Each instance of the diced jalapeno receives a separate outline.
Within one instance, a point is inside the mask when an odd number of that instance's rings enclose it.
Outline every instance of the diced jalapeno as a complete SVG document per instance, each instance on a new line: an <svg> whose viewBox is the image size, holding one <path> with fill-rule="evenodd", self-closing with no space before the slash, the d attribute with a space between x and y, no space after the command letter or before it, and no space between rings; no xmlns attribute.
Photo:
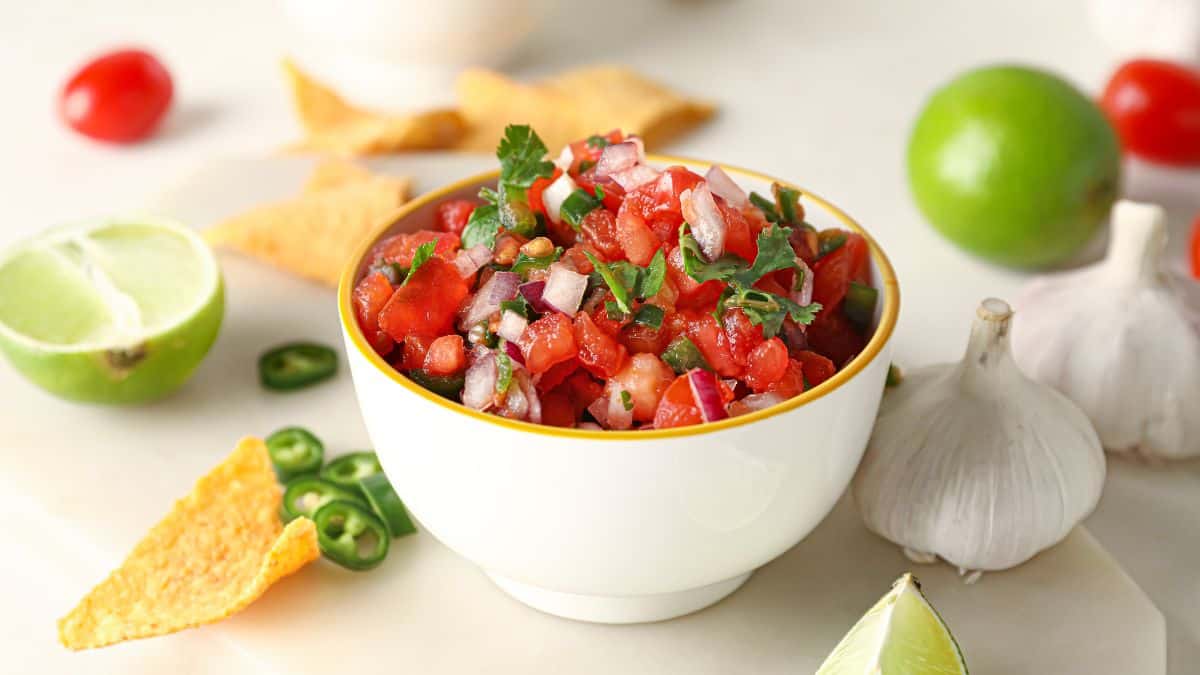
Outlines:
<svg viewBox="0 0 1200 675"><path fill-rule="evenodd" d="M873 320L878 297L878 291L870 286L851 281L845 297L844 310L847 318L859 328L867 328Z"/></svg>
<svg viewBox="0 0 1200 675"><path fill-rule="evenodd" d="M328 347L314 343L298 342L283 345L270 349L261 356L258 363L261 383L266 388L282 391L295 390L327 379L336 373L337 359L336 352Z"/></svg>
<svg viewBox="0 0 1200 675"><path fill-rule="evenodd" d="M360 502L339 500L333 500L320 507L313 517L317 532L319 548L326 558L348 569L359 571L371 569L380 564L388 553L390 542L389 532L384 522Z"/></svg>
<svg viewBox="0 0 1200 675"><path fill-rule="evenodd" d="M403 503L384 474L380 473L366 477L360 480L360 487L370 505L385 523L392 537L396 538L415 533L416 529Z"/></svg>
<svg viewBox="0 0 1200 675"><path fill-rule="evenodd" d="M844 232L836 230L824 230L818 233L818 250L817 254L818 260L842 247L845 243L847 238Z"/></svg>
<svg viewBox="0 0 1200 675"><path fill-rule="evenodd" d="M287 427L271 433L265 441L269 455L278 477L283 481L300 475L314 473L320 469L324 458L324 446L318 438L306 429L299 427Z"/></svg>
<svg viewBox="0 0 1200 675"><path fill-rule="evenodd" d="M696 345L688 338L684 336L679 336L672 341L661 355L661 359L679 375L698 367L711 371L711 367L706 361Z"/></svg>
<svg viewBox="0 0 1200 675"><path fill-rule="evenodd" d="M784 186L778 183L773 183L772 188L781 219L785 223L799 223L803 218L803 209L799 203L802 193L798 190Z"/></svg>
<svg viewBox="0 0 1200 675"><path fill-rule="evenodd" d="M449 375L443 376L430 374L422 370L412 370L407 373L409 378L418 384L434 393L449 399L457 400L463 388L465 380L463 375Z"/></svg>
<svg viewBox="0 0 1200 675"><path fill-rule="evenodd" d="M361 501L360 497L353 491L314 476L303 476L293 479L286 484L281 505L281 517L286 523L300 516L312 518L317 510L325 504L335 500Z"/></svg>
<svg viewBox="0 0 1200 675"><path fill-rule="evenodd" d="M897 386L901 384L903 380L903 374L901 369L893 363L889 365L889 367L884 385L889 388Z"/></svg>
<svg viewBox="0 0 1200 675"><path fill-rule="evenodd" d="M527 238L532 238L538 234L539 224L535 214L526 202L510 199L501 203L499 207L499 213L500 221L504 228L509 231Z"/></svg>
<svg viewBox="0 0 1200 675"><path fill-rule="evenodd" d="M360 480L371 475L382 473L382 468L375 453L370 451L359 451L340 456L332 460L320 470L319 477L354 493L358 493Z"/></svg>

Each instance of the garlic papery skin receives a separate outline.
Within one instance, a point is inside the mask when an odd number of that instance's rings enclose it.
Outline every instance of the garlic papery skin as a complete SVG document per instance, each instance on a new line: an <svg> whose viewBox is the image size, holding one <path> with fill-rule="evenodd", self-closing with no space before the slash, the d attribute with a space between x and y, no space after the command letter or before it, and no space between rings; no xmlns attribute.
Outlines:
<svg viewBox="0 0 1200 675"><path fill-rule="evenodd" d="M1159 206L1120 201L1113 210L1111 239L1106 260L1081 270L1038 278L1029 283L1017 305L1021 318L1013 333L1016 362L1032 377L1054 387L1074 401L1089 416L1105 448L1117 452L1134 452L1147 457L1174 459L1200 456L1200 284L1164 266L1163 256L1167 236L1164 212Z"/></svg>
<svg viewBox="0 0 1200 675"><path fill-rule="evenodd" d="M863 461L853 481L853 495L868 529L903 547L910 558L921 563L936 555L966 571L999 570L1015 566L1063 539L1097 505L1105 475L1105 460L1098 438L1086 416L1063 395L1026 377L1013 362L1008 340L1013 313L1006 302L990 297L980 305L962 362L929 366L905 374L903 382L887 391Z"/></svg>

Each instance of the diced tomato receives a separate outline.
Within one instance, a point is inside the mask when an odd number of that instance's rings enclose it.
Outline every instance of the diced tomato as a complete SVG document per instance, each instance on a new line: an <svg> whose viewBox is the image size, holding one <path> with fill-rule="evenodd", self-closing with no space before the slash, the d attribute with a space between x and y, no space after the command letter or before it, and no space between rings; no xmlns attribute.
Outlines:
<svg viewBox="0 0 1200 675"><path fill-rule="evenodd" d="M428 351L433 339L427 336L415 335L407 335L401 343L401 351L398 365L401 370L415 370L423 368Z"/></svg>
<svg viewBox="0 0 1200 675"><path fill-rule="evenodd" d="M800 394L805 390L805 379L802 362L794 359L789 359L785 368L784 374L777 380L767 385L766 390L777 394L784 399L791 398Z"/></svg>
<svg viewBox="0 0 1200 675"><path fill-rule="evenodd" d="M543 392L548 391L557 387L561 384L580 367L579 359L570 359L556 364L543 373L539 378L536 386L539 392Z"/></svg>
<svg viewBox="0 0 1200 675"><path fill-rule="evenodd" d="M603 393L603 385L596 381L584 370L578 369L564 382L561 388L565 388L569 392L571 401L575 408L575 417L579 418L590 404Z"/></svg>
<svg viewBox="0 0 1200 675"><path fill-rule="evenodd" d="M555 364L575 357L577 350L573 327L570 319L557 312L548 314L529 324L519 344L525 357L526 367L533 374L545 373Z"/></svg>
<svg viewBox="0 0 1200 675"><path fill-rule="evenodd" d="M655 429L661 429L693 425L702 423L703 419L699 410L695 403L687 374L677 377L666 389L660 400L654 416L654 425Z"/></svg>
<svg viewBox="0 0 1200 675"><path fill-rule="evenodd" d="M838 369L831 360L813 351L804 350L799 352L797 356L802 365L805 380L809 389L815 387L833 376Z"/></svg>
<svg viewBox="0 0 1200 675"><path fill-rule="evenodd" d="M736 255L752 263L757 253L756 234L751 232L750 225L740 211L728 206L723 200L717 199L718 207L723 214L726 225L725 251Z"/></svg>
<svg viewBox="0 0 1200 675"><path fill-rule="evenodd" d="M743 369L733 358L728 337L717 321L710 313L697 310L685 310L686 327L685 332L688 338L694 343L710 366L722 377L738 377Z"/></svg>
<svg viewBox="0 0 1200 675"><path fill-rule="evenodd" d="M656 328L640 323L633 322L625 326L621 331L621 341L632 354L644 353L659 354L668 346L670 338L664 322L664 326Z"/></svg>
<svg viewBox="0 0 1200 675"><path fill-rule="evenodd" d="M434 221L436 230L461 235L476 205L473 201L461 200L447 200L438 205L435 211Z"/></svg>
<svg viewBox="0 0 1200 675"><path fill-rule="evenodd" d="M836 364L845 364L865 347L867 340L839 309L833 311L822 309L806 331L808 343L812 349L829 358Z"/></svg>
<svg viewBox="0 0 1200 675"><path fill-rule="evenodd" d="M761 343L750 352L744 382L756 393L761 393L767 390L769 386L781 380L787 372L789 357L787 348L780 339L776 337Z"/></svg>
<svg viewBox="0 0 1200 675"><path fill-rule="evenodd" d="M435 232L431 230L421 230L410 234L405 233L394 235L386 239L377 246L374 261L394 262L404 268L410 267L417 249L422 245L432 241L436 241L434 255L449 260L453 258L456 251L460 248L461 240L457 234L450 232Z"/></svg>
<svg viewBox="0 0 1200 675"><path fill-rule="evenodd" d="M734 363L743 368L747 365L752 351L764 342L763 329L761 325L754 325L741 309L733 308L726 310L722 317L722 323L728 342L728 349Z"/></svg>
<svg viewBox="0 0 1200 675"><path fill-rule="evenodd" d="M618 211L626 197L626 193L621 186L608 177L597 178L594 167L583 173L575 176L576 185L589 194L595 195L597 186L602 189L602 203L604 208L614 213Z"/></svg>
<svg viewBox="0 0 1200 675"><path fill-rule="evenodd" d="M544 214L546 213L542 197L544 190L560 176L562 175L562 169L555 168L550 178L539 178L534 180L527 192L528 203L532 211Z"/></svg>
<svg viewBox="0 0 1200 675"><path fill-rule="evenodd" d="M394 342L390 336L379 328L379 314L393 293L392 286L382 273L376 272L363 278L356 286L353 295L355 310L359 325L364 335L375 351L382 356L386 356L394 348Z"/></svg>
<svg viewBox="0 0 1200 675"><path fill-rule="evenodd" d="M660 240L673 243L677 241L678 231L683 219L679 196L683 191L694 187L703 180L701 176L681 166L672 166L663 171L658 180L641 186L627 195L622 206L622 210L641 217Z"/></svg>
<svg viewBox="0 0 1200 675"><path fill-rule="evenodd" d="M817 231L811 228L799 226L793 228L789 240L794 252L807 264L811 267L816 260L819 249L819 240Z"/></svg>
<svg viewBox="0 0 1200 675"><path fill-rule="evenodd" d="M380 327L395 340L400 341L409 335L437 336L451 333L458 309L469 293L468 284L460 275L455 265L435 256L427 261L410 277L405 285L397 289L380 313Z"/></svg>
<svg viewBox="0 0 1200 675"><path fill-rule="evenodd" d="M580 164L584 161L594 164L598 161L606 145L619 143L624 141L624 135L618 128L600 136L607 142L603 144L590 145L587 138L577 140L571 143L570 146L573 157L569 172L574 175L579 173Z"/></svg>
<svg viewBox="0 0 1200 675"><path fill-rule="evenodd" d="M668 275L678 292L676 302L679 307L695 308L714 304L723 290L722 283L714 280L700 283L688 276L683 266L682 252L678 246L674 246L667 254L667 267Z"/></svg>
<svg viewBox="0 0 1200 675"><path fill-rule="evenodd" d="M647 225L643 218L622 209L618 214L616 221L617 237L627 259L634 264L644 267L650 263L654 255L662 245L661 241Z"/></svg>
<svg viewBox="0 0 1200 675"><path fill-rule="evenodd" d="M458 334L440 336L431 343L424 360L423 370L433 375L452 375L463 371L466 367L466 357L463 338Z"/></svg>
<svg viewBox="0 0 1200 675"><path fill-rule="evenodd" d="M552 390L540 395L542 423L547 425L566 428L575 427L577 416L567 387L563 386Z"/></svg>
<svg viewBox="0 0 1200 675"><path fill-rule="evenodd" d="M591 317L595 325L605 333L615 339L620 337L621 331L625 324L625 321L619 318L613 318L609 316L606 306L608 302L614 302L614 297L609 291L596 303L591 313Z"/></svg>
<svg viewBox="0 0 1200 675"><path fill-rule="evenodd" d="M867 282L869 273L869 262L868 247L864 238L853 232L843 232L846 239L843 245L816 261L813 265L814 278L813 299L824 307L826 311L836 308L845 296L850 281Z"/></svg>
<svg viewBox="0 0 1200 675"><path fill-rule="evenodd" d="M580 224L580 228L583 241L588 246L601 258L606 261L615 261L623 258L623 251L617 235L616 217L606 209L598 208L585 215Z"/></svg>
<svg viewBox="0 0 1200 675"><path fill-rule="evenodd" d="M591 262L584 253L584 248L577 244L566 249L563 254L561 260L574 266L575 271L581 274L590 274L595 269Z"/></svg>
<svg viewBox="0 0 1200 675"><path fill-rule="evenodd" d="M624 368L612 376L607 386L612 390L629 392L633 406L632 413L634 420L644 422L653 421L661 397L676 374L654 354L640 353L630 358Z"/></svg>
<svg viewBox="0 0 1200 675"><path fill-rule="evenodd" d="M583 366L596 377L611 378L623 368L628 358L627 349L610 335L599 328L586 312L580 312L575 318L574 333L578 359Z"/></svg>

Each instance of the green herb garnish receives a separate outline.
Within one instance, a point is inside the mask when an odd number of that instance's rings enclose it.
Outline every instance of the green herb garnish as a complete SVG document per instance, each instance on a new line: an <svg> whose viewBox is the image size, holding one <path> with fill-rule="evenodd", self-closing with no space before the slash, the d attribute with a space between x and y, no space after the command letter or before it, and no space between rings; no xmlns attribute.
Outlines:
<svg viewBox="0 0 1200 675"><path fill-rule="evenodd" d="M513 299L500 302L500 310L502 314L505 311L511 311L527 319L532 318L533 311L527 300L523 296L519 294Z"/></svg>
<svg viewBox="0 0 1200 675"><path fill-rule="evenodd" d="M590 212L602 206L602 197L594 197L582 189L576 189L564 200L560 208L560 217L569 224L575 231L579 231L582 220ZM600 191L599 185L596 191Z"/></svg>
<svg viewBox="0 0 1200 675"><path fill-rule="evenodd" d="M508 125L505 130L505 136L500 142L496 153L501 165L499 188L502 197L509 201L524 197L527 190L537 178L549 178L555 169L553 163L544 159L547 153L547 147L529 125Z"/></svg>
<svg viewBox="0 0 1200 675"><path fill-rule="evenodd" d="M585 159L580 161L577 172L581 174L585 172L589 169L593 167L596 163L590 160Z"/></svg>
<svg viewBox="0 0 1200 675"><path fill-rule="evenodd" d="M485 204L475 208L472 212L462 234L462 248L469 249L481 244L486 246L490 249L494 248L496 237L502 225L499 213L499 208L494 204Z"/></svg>
<svg viewBox="0 0 1200 675"><path fill-rule="evenodd" d="M651 327L657 329L661 327L665 316L664 310L659 306L652 304L643 304L633 315L633 322Z"/></svg>
<svg viewBox="0 0 1200 675"><path fill-rule="evenodd" d="M630 392L626 390L621 390L620 395L621 402L623 407L625 411L633 411L634 406Z"/></svg>
<svg viewBox="0 0 1200 675"><path fill-rule="evenodd" d="M613 301L605 301L605 307L606 315L610 320L617 321L624 321L627 316L618 303Z"/></svg>
<svg viewBox="0 0 1200 675"><path fill-rule="evenodd" d="M632 314L632 301L637 298L646 299L658 293L665 277L665 257L661 249L655 254L648 266L643 268L626 261L618 261L611 263L604 263L588 252L584 252L600 276L613 294L616 305L623 314Z"/></svg>
<svg viewBox="0 0 1200 675"><path fill-rule="evenodd" d="M591 135L586 139L586 143L589 148L603 148L611 144L606 138L599 135Z"/></svg>
<svg viewBox="0 0 1200 675"><path fill-rule="evenodd" d="M406 285L421 266L433 255L437 242L431 241L420 245L415 251L410 268L401 285Z"/></svg>
<svg viewBox="0 0 1200 675"><path fill-rule="evenodd" d="M694 368L701 368L712 371L711 367L704 358L695 344L688 338L684 336L678 336L665 349L660 358L678 374L683 374Z"/></svg>

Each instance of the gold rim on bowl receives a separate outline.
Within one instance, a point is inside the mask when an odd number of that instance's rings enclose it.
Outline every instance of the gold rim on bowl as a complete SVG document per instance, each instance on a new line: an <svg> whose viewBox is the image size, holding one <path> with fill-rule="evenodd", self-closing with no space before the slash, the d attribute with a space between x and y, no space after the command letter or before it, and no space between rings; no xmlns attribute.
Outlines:
<svg viewBox="0 0 1200 675"><path fill-rule="evenodd" d="M776 182L798 190L850 229L862 235L867 241L872 259L881 278L884 303L880 319L868 346L832 377L813 388L774 406L739 416L697 425L643 431L587 430L564 428L511 419L478 411L437 395L412 381L390 365L370 347L360 329L353 310L352 293L361 262L377 241L399 221L421 207L470 186L496 180L500 171L494 170L466 178L421 195L402 206L360 245L341 275L338 291L338 312L342 326L354 348L373 366L406 390L432 403L487 423L514 430L563 438L597 440L650 440L698 435L729 429L785 413L832 392L865 368L879 353L892 334L897 320L900 300L898 285L892 265L873 238L845 212L814 193L793 184L753 171L721 164L727 172L767 182ZM647 160L664 165L701 165L707 162L666 155L648 155Z"/></svg>

